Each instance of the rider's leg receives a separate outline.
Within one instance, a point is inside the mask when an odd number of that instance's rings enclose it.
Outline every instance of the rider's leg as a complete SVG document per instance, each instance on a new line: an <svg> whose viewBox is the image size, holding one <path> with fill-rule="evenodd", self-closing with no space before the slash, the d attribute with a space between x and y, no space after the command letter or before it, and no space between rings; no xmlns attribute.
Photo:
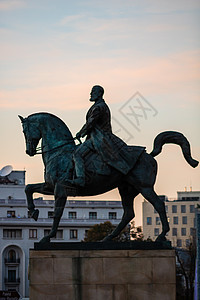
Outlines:
<svg viewBox="0 0 200 300"><path fill-rule="evenodd" d="M77 178L74 179L73 182L75 185L84 186L85 184L85 168L84 161L82 155L77 152L77 153L73 155L73 159L75 164L75 171Z"/></svg>
<svg viewBox="0 0 200 300"><path fill-rule="evenodd" d="M76 178L72 180L67 180L70 184L83 187L85 184L85 166L84 157L89 153L92 146L90 140L87 140L77 148L73 155L73 159L75 166L75 168Z"/></svg>

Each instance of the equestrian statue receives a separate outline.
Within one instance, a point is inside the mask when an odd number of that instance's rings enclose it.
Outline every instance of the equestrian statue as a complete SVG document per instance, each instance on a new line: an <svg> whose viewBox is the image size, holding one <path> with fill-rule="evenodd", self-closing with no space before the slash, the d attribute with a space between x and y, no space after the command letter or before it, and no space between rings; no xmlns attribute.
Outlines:
<svg viewBox="0 0 200 300"><path fill-rule="evenodd" d="M170 230L166 214L165 205L155 192L154 187L157 171L157 161L153 158L162 151L162 146L167 143L178 144L181 148L186 161L193 167L197 167L198 162L191 157L190 144L184 135L178 132L172 131L166 131L158 134L154 141L154 146L153 151L149 154L145 152L145 147L135 146L129 146L112 132L110 110L103 98L104 90L101 86L97 85L92 88L90 100L94 103L89 110L86 116L86 123L74 138L65 123L60 119L54 115L49 113L35 113L30 115L26 118L19 116L21 120L26 143L26 153L31 156L41 153L45 168L44 177L44 182L35 184L30 184L26 185L25 192L27 197L28 209L32 218L37 222L39 211L35 206L33 200L33 194L38 193L49 195L54 195L55 201L53 224L50 233L41 239L40 243L50 242L51 238L55 237L66 202L67 196L91 196L101 194L116 188L118 188L121 199L124 212L121 220L117 227L102 241L110 241L117 236L134 217L133 202L135 198L140 192L144 198L150 202L158 213L162 223L162 231L155 241L165 241L167 232ZM40 149L37 147L40 140L42 140ZM82 143L80 139L86 137L86 140ZM79 141L79 145L75 145L75 139Z"/></svg>

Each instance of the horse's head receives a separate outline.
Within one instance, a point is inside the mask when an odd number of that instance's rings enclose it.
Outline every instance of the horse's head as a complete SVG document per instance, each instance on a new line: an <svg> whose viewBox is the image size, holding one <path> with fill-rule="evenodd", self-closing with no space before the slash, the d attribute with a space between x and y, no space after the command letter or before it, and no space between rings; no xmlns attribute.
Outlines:
<svg viewBox="0 0 200 300"><path fill-rule="evenodd" d="M25 137L26 145L26 152L29 156L33 156L35 155L37 151L36 149L40 139L41 139L41 133L40 131L38 122L36 122L33 118L33 120L30 118L24 118L21 116L19 116L20 119L22 123L23 131Z"/></svg>

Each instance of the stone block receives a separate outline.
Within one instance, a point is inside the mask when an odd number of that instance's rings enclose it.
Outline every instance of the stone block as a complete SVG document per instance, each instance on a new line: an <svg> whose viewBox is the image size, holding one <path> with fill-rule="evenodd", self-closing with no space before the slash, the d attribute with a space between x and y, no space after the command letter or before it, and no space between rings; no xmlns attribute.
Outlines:
<svg viewBox="0 0 200 300"><path fill-rule="evenodd" d="M140 258L145 257L151 258L151 257L155 258L156 257L174 257L174 250L143 250L144 251L138 250L129 250L128 252L128 256L132 257L136 257Z"/></svg>
<svg viewBox="0 0 200 300"><path fill-rule="evenodd" d="M86 285L85 283L83 286L82 284L82 300L87 300L94 299L96 300L96 285L90 284Z"/></svg>
<svg viewBox="0 0 200 300"><path fill-rule="evenodd" d="M57 257L53 259L53 280L55 284L62 284L60 283L67 284L72 284L74 279L73 274L73 269L72 262L73 262L72 258L68 257Z"/></svg>
<svg viewBox="0 0 200 300"><path fill-rule="evenodd" d="M38 258L34 258L36 259L30 258L29 271L29 279L32 284L53 284L53 258L42 258L41 256Z"/></svg>
<svg viewBox="0 0 200 300"><path fill-rule="evenodd" d="M95 300L100 300L104 299L109 300L113 300L113 290L112 285L108 284L104 284L106 285L97 285L96 290L96 296Z"/></svg>
<svg viewBox="0 0 200 300"><path fill-rule="evenodd" d="M89 258L85 257L87 258L82 258L81 263L81 276L82 284L100 284L104 282L103 279L103 259L101 258Z"/></svg>
<svg viewBox="0 0 200 300"><path fill-rule="evenodd" d="M124 284L119 285L118 283L117 285L113 285L113 299L116 300L120 300L129 299L127 298L128 296L128 285Z"/></svg>
<svg viewBox="0 0 200 300"><path fill-rule="evenodd" d="M152 258L153 264L153 282L156 283L174 283L176 280L176 276L175 272L172 272L173 269L174 271L176 267L175 262L175 257L164 257L162 258L162 263L160 263L161 261L161 259L158 257L154 258Z"/></svg>
<svg viewBox="0 0 200 300"><path fill-rule="evenodd" d="M104 300L164 300L175 300L176 290L175 265L175 250L111 250L44 250L30 251L30 264L29 268L30 274L30 300Z"/></svg>
<svg viewBox="0 0 200 300"><path fill-rule="evenodd" d="M169 300L175 300L176 298L176 285L174 283L170 284L164 283L165 284L160 284L161 283L157 284L153 284L153 296L152 300L156 299Z"/></svg>
<svg viewBox="0 0 200 300"><path fill-rule="evenodd" d="M112 284L119 284L140 283L151 283L152 281L152 260L151 260L147 258L141 258L143 259L129 257L125 258L123 257L121 258L105 258L103 259L104 275L104 282L106 283L108 282Z"/></svg>
<svg viewBox="0 0 200 300"><path fill-rule="evenodd" d="M128 295L127 300L163 300L163 298L154 298L153 291L153 284L144 284L140 283L142 284L129 284L128 287Z"/></svg>
<svg viewBox="0 0 200 300"><path fill-rule="evenodd" d="M30 300L69 300L75 299L75 291L74 286L70 285L58 284L42 284L34 285L30 284Z"/></svg>
<svg viewBox="0 0 200 300"><path fill-rule="evenodd" d="M129 251L127 250L102 250L80 250L80 256L83 257L121 257L128 257L129 255Z"/></svg>

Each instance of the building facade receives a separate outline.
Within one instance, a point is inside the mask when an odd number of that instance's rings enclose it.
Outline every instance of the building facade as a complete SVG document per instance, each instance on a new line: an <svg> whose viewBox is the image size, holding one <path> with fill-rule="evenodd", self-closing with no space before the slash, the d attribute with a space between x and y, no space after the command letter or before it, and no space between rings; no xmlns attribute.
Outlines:
<svg viewBox="0 0 200 300"><path fill-rule="evenodd" d="M54 200L44 200L40 198L33 200L40 212L39 217L37 222L29 218L24 190L25 186L25 171L13 171L10 175L0 181L0 271L0 290L16 290L24 297L28 297L29 291L28 273L29 255L29 249L34 247L34 242L38 242L45 235L49 233L53 220L54 204ZM123 212L121 201L100 201L78 200L67 200L56 238L51 241L62 242L78 242L83 240L88 230L95 224L101 223L110 220L113 225L117 225L121 220Z"/></svg>
<svg viewBox="0 0 200 300"><path fill-rule="evenodd" d="M168 234L167 233L167 238L172 242L172 246L177 247L181 247L185 248L191 241L195 234L195 210L198 204L200 204L200 191L191 191L189 192L177 192L177 200L170 200L165 196L159 196L164 201L168 220L170 226L170 230ZM162 225L158 214L151 204L144 199L143 206L143 229L144 239L150 238L153 240L155 240L162 230Z"/></svg>

